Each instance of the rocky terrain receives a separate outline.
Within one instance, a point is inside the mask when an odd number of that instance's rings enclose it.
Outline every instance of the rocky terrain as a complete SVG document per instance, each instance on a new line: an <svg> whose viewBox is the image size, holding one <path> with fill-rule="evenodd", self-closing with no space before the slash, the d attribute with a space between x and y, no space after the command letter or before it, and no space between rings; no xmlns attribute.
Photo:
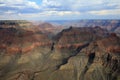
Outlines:
<svg viewBox="0 0 120 80"><path fill-rule="evenodd" d="M37 26L32 24L32 23L25 21L0 21L0 80L120 80L120 38L117 34L98 26L94 27L72 27L72 26L68 28L63 30L57 34L50 34L51 33L55 30L55 32L58 28L54 29L53 25L52 25L48 23L40 24ZM52 37L48 37L51 36L52 35ZM42 29L43 26L43 31ZM53 27L51 28L48 27ZM48 32L51 31L50 33Z"/></svg>
<svg viewBox="0 0 120 80"><path fill-rule="evenodd" d="M89 19L91 20L65 20L61 21L63 20L59 21L60 20L56 21L49 21L52 23L56 23L68 28L69 26L80 27L93 27L100 26L100 27L105 29L109 31L110 32L114 32L118 34L119 36L120 34L120 20L111 20L113 19L109 20L111 19L107 20L103 20L97 19L99 20L95 20Z"/></svg>
<svg viewBox="0 0 120 80"><path fill-rule="evenodd" d="M40 31L45 34L49 36L47 37L52 37L58 33L58 32L63 31L61 30L65 28L63 26L55 25L54 25L50 23L44 22L37 25L37 26Z"/></svg>

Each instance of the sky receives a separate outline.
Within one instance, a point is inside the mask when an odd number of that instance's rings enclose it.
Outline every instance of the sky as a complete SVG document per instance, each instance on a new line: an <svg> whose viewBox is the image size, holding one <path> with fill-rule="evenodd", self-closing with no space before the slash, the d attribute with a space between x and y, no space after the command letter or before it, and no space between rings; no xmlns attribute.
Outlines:
<svg viewBox="0 0 120 80"><path fill-rule="evenodd" d="M70 20L87 19L120 19L120 0L0 0L0 20Z"/></svg>

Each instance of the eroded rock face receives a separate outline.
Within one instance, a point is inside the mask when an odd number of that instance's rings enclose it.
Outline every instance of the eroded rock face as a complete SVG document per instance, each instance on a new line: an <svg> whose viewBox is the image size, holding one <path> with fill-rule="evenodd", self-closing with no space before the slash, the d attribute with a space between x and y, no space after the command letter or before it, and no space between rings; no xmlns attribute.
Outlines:
<svg viewBox="0 0 120 80"><path fill-rule="evenodd" d="M71 80L119 80L119 78L120 72L119 74L120 68L119 70L120 64L120 57L119 53L118 48L116 50L116 46L119 47L120 47L120 42L119 44L120 38L116 36L110 36L104 39L98 40L95 42L91 42L88 46L84 48L75 56L73 56L69 58L67 63L63 65L62 64L58 72L54 73L56 74L56 73L63 76L62 80L66 80L66 78L63 78L67 75L70 76L74 76ZM111 45L113 46L112 50L108 51L109 50L105 50ZM112 42L110 41L113 40ZM57 79L56 77L55 79ZM64 73L61 73L62 72ZM72 73L69 73L70 72Z"/></svg>
<svg viewBox="0 0 120 80"><path fill-rule="evenodd" d="M63 27L58 25L54 25L46 22L42 22L44 23L39 23L41 24L37 25L38 30L39 30L43 33L47 35L48 35L49 39L50 38L52 37L58 33L63 29L65 28Z"/></svg>
<svg viewBox="0 0 120 80"><path fill-rule="evenodd" d="M108 32L106 30L99 28L101 27L89 28L90 27L83 28L79 28L69 27L71 28L67 29L64 30L55 37L57 41L57 43L56 48L59 49L77 49L77 48L93 41L96 40L100 39L108 35Z"/></svg>
<svg viewBox="0 0 120 80"><path fill-rule="evenodd" d="M115 34L114 33L110 34L105 30L102 29L98 27L92 28L73 28L73 27L64 30L57 35L56 35L54 39L49 39L46 35L39 31L34 31L26 29L21 28L7 27L6 28L2 27L0 29L0 39L1 37L0 44L0 80L119 80L120 78L120 38Z"/></svg>
<svg viewBox="0 0 120 80"><path fill-rule="evenodd" d="M0 31L0 39L1 37L0 44L1 44L0 47L1 49L5 49L7 53L11 53L15 52L16 53L20 51L23 52L23 53L33 49L36 47L41 46L50 46L52 42L47 38L47 36L39 32L38 34L38 32L34 32L20 29L19 31L19 29L11 28L1 28Z"/></svg>
<svg viewBox="0 0 120 80"><path fill-rule="evenodd" d="M0 79L2 80L6 80L4 79L9 80L5 78L7 77L6 76L17 70L18 71L22 70L20 69L25 69L30 68L34 67L32 65L36 64L37 66L38 62L33 60L38 60L38 61L43 58L43 55L47 55L50 50L51 45L52 47L52 42L47 36L40 32L36 31L32 31L20 28L21 29L15 28L14 28L12 24L12 27L5 27L4 29L3 25L0 29L0 39L1 37L0 44L0 70L1 68L0 74L1 78ZM24 64L29 64L23 67L27 67L27 68L17 68L21 65L23 65ZM42 49L45 52L43 53L42 54ZM30 67L28 66L32 66L33 67ZM16 26L15 24L14 26Z"/></svg>
<svg viewBox="0 0 120 80"><path fill-rule="evenodd" d="M119 36L120 34L120 20L78 20L80 21L69 22L69 21L63 25L68 26L72 26L70 25L77 27L91 27L100 26L100 27L108 30L109 31L113 32L118 33Z"/></svg>

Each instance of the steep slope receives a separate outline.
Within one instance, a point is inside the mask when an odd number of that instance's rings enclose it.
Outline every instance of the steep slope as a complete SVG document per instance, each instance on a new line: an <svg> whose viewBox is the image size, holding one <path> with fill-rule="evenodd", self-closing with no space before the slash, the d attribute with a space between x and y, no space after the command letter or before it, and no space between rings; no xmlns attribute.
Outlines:
<svg viewBox="0 0 120 80"><path fill-rule="evenodd" d="M52 36L60 32L63 28L62 26L54 25L46 22L42 22L44 23L41 23L37 26L40 31L45 34L49 36Z"/></svg>
<svg viewBox="0 0 120 80"><path fill-rule="evenodd" d="M62 65L61 66L59 70L53 73L52 78L53 79L58 79L56 78L59 77L61 77L61 78L57 80L68 80L66 79L73 80L119 80L120 74L120 61L119 63L120 57L120 53L119 55L120 51L120 38L112 34L113 35L111 35L107 38L106 38L99 40L90 43L89 46L87 46L81 50L78 54L69 58L67 63ZM53 77L54 75L58 76L56 77ZM66 76L70 76L71 77L66 77Z"/></svg>
<svg viewBox="0 0 120 80"><path fill-rule="evenodd" d="M107 29L107 30L114 31L114 29L117 29L115 28L120 27L120 20L79 20L75 21L69 21L63 24L64 25L80 27L80 26L83 27L87 27L94 26L92 27L96 26L100 26Z"/></svg>
<svg viewBox="0 0 120 80"><path fill-rule="evenodd" d="M1 47L0 45L0 47L4 49L4 48L11 51L7 51L9 52L13 51L11 50L19 51L20 48L21 50L21 47L26 47L27 48L25 49L27 49L28 46L29 49L31 45L31 48L34 48L36 46L42 46L43 44L43 46L48 44L49 45L51 43L49 39L43 34L40 32L36 32L28 31L20 29L20 30L13 28L0 28L0 38L3 40L0 40ZM28 51L26 50L24 50L25 48L22 50L24 52Z"/></svg>
<svg viewBox="0 0 120 80"><path fill-rule="evenodd" d="M38 30L30 30L31 28L29 30L29 26L25 26L28 27L25 29L18 25L14 25L15 27L9 27L7 24L5 28L3 24L1 28L0 26L0 39L1 37L0 44L0 80L119 80L120 78L120 54L119 56L120 50L120 38L114 33L109 33L105 30L99 27L94 27L90 28L90 27L81 28L77 28L71 27L67 29L65 29L56 35L52 40L42 32ZM49 27L49 24L46 25ZM19 28L15 28L17 27L21 27Z"/></svg>
<svg viewBox="0 0 120 80"><path fill-rule="evenodd" d="M8 77L13 74L22 70L26 70L27 68L30 69L34 68L33 71L35 68L37 64L38 68L42 62L42 58L43 60L45 59L44 57L49 54L50 49L51 51L52 42L46 35L39 31L32 31L27 29L17 28L16 27L18 27L18 25L14 25L15 27L15 29L13 26L9 27L9 26L4 28L4 25L2 25L2 27L0 29L0 39L1 37L0 44L0 80L9 80ZM38 60L41 60L41 63L39 64Z"/></svg>
<svg viewBox="0 0 120 80"><path fill-rule="evenodd" d="M119 30L120 26L120 20L101 20L97 19L99 20L69 20L63 21L65 20L61 21L54 21L51 23L58 23L65 27L73 26L74 27L91 27L100 26L100 27L105 29L111 32L114 32L118 34L119 36L120 34L120 28Z"/></svg>
<svg viewBox="0 0 120 80"><path fill-rule="evenodd" d="M56 44L56 48L61 49L65 49L63 48L67 49L71 49L70 50L73 48L76 48L74 49L78 48L78 47L91 42L95 40L97 40L105 37L109 35L107 31L99 27L92 28L88 27L80 28L69 27L71 28L67 29L64 30L55 37L56 41L57 41Z"/></svg>

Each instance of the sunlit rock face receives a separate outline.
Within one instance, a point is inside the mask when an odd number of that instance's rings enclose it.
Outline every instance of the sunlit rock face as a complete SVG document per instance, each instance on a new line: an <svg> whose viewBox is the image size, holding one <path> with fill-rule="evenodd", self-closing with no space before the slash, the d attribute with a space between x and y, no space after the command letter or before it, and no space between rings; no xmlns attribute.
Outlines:
<svg viewBox="0 0 120 80"><path fill-rule="evenodd" d="M6 52L9 53L9 52L11 53L15 52L16 53L20 51L22 52L26 52L35 48L35 47L42 46L49 46L51 45L51 41L47 38L47 36L39 32L34 32L20 29L19 31L19 29L11 28L1 28L0 31L0 36L2 40L0 40L0 45L1 43L0 48L2 49L6 49Z"/></svg>
<svg viewBox="0 0 120 80"><path fill-rule="evenodd" d="M99 27L92 28L88 27L82 28L77 28L71 27L68 29L66 29L61 32L55 37L57 42L55 43L57 43L56 46L57 49L76 49L81 46L82 46L91 42L105 37L108 36L108 32L106 30L102 29Z"/></svg>
<svg viewBox="0 0 120 80"><path fill-rule="evenodd" d="M72 27L63 30L54 36L50 37L48 36L48 32L43 32L37 27L31 23L30 23L23 21L12 21L12 23L8 21L9 22L4 22L0 23L0 80L120 80L120 37L114 33L110 33L106 30L99 27L89 27L78 28ZM47 28L52 25L48 24L40 25L42 26L46 26Z"/></svg>
<svg viewBox="0 0 120 80"><path fill-rule="evenodd" d="M84 20L74 21L70 21L66 22L63 26L70 27L68 26L81 27L92 27L99 26L104 29L108 30L110 32L115 32L119 37L120 35L120 20L111 20L113 19L109 20L102 20L98 19L100 20Z"/></svg>

